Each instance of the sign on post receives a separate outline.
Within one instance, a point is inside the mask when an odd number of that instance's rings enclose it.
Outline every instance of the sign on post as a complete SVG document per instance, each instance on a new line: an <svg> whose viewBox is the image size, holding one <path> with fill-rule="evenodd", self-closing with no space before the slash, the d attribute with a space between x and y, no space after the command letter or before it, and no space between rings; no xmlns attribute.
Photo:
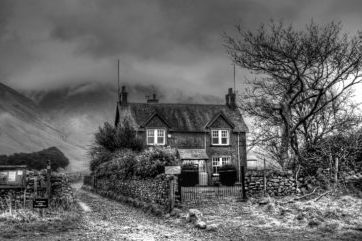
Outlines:
<svg viewBox="0 0 362 241"><path fill-rule="evenodd" d="M33 208L40 208L40 209L44 208L48 208L48 199L46 198L37 198L33 200Z"/></svg>
<svg viewBox="0 0 362 241"><path fill-rule="evenodd" d="M165 174L172 175L176 175L181 174L181 166L165 166Z"/></svg>

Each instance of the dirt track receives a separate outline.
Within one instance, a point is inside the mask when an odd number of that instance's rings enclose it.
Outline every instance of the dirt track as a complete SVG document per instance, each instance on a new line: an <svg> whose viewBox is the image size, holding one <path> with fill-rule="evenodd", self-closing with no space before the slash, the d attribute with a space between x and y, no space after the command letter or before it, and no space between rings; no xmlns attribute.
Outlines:
<svg viewBox="0 0 362 241"><path fill-rule="evenodd" d="M142 211L126 205L101 197L101 196L78 189L76 195L79 200L86 205L85 210L79 210L82 214L81 221L72 227L68 227L67 230L61 230L49 227L46 231L34 233L30 232L22 237L12 238L8 240L35 240L39 241L52 240L143 240L211 240L204 236L202 232L193 228L185 226L184 224L177 225L174 220L154 217L152 214L147 214Z"/></svg>

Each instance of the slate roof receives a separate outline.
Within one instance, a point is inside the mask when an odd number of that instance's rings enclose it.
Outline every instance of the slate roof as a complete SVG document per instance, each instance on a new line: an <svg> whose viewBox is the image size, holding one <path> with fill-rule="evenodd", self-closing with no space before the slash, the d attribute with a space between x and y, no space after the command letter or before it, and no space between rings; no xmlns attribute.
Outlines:
<svg viewBox="0 0 362 241"><path fill-rule="evenodd" d="M214 118L221 113L234 125L233 131L238 132L248 132L248 129L239 110L233 110L225 105L201 104L173 104L159 103L155 104L141 103L129 103L125 105L117 104L116 123L117 125L119 120L128 119L133 127L137 130L142 130L141 125L149 118L156 113L164 119L171 127L171 131L190 132L204 132L206 129L206 125Z"/></svg>

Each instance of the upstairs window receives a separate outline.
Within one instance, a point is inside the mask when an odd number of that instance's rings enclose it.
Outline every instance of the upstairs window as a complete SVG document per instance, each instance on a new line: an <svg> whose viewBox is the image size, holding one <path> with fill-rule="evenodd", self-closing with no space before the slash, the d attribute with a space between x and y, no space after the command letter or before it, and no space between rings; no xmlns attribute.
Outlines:
<svg viewBox="0 0 362 241"><path fill-rule="evenodd" d="M165 145L165 139L166 131L163 129L147 129L147 145Z"/></svg>
<svg viewBox="0 0 362 241"><path fill-rule="evenodd" d="M218 168L219 168L225 165L231 164L231 157L229 156L224 156L222 157L212 157L212 163L213 173L218 173Z"/></svg>
<svg viewBox="0 0 362 241"><path fill-rule="evenodd" d="M229 145L229 130L211 130L211 136L212 142L211 140L212 145Z"/></svg>

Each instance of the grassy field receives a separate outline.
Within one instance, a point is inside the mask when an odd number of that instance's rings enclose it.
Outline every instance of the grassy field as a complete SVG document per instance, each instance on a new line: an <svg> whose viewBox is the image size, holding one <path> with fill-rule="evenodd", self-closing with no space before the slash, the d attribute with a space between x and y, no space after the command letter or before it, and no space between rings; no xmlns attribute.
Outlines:
<svg viewBox="0 0 362 241"><path fill-rule="evenodd" d="M296 197L288 197L280 199L267 198L267 204L260 205L258 199L250 199L245 203L236 201L231 199L224 202L213 203L201 203L188 206L201 211L209 224L215 224L219 227L215 235L221 237L231 240L308 240L362 240L362 198L346 195L344 196L331 196L323 197L316 201L316 198L306 201L300 201L292 200Z"/></svg>
<svg viewBox="0 0 362 241"><path fill-rule="evenodd" d="M75 206L68 210L58 209L46 210L43 214L40 212L28 209L23 209L13 210L11 213L7 211L0 214L0 240L9 239L16 240L21 239L25 239L38 236L45 235L54 234L71 230L77 228L79 223L81 219L79 208L76 204Z"/></svg>

